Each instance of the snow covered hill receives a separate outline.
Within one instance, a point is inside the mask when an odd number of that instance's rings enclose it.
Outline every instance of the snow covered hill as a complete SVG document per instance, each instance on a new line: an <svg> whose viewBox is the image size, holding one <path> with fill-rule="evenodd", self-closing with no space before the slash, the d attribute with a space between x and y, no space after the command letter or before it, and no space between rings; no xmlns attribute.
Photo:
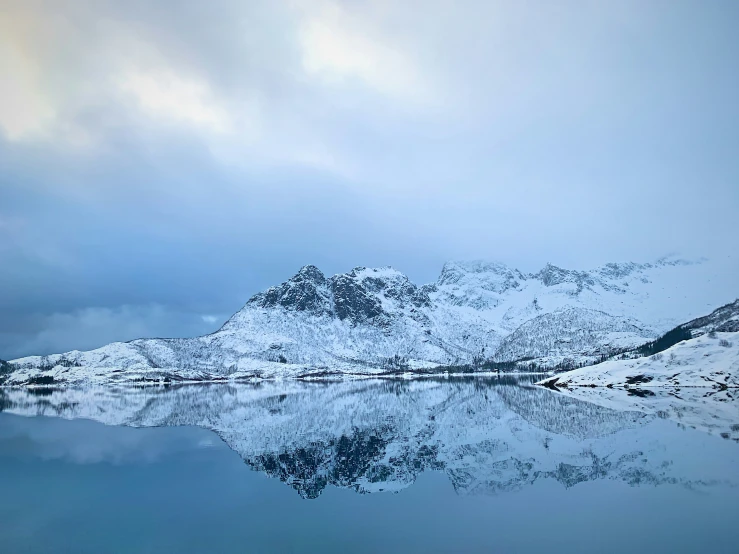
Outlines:
<svg viewBox="0 0 739 554"><path fill-rule="evenodd" d="M540 315L526 322L506 337L495 352L495 359L501 361L513 361L531 358L535 359L538 365L546 367L564 363L576 355L578 363L593 363L600 357L608 355L615 351L643 343L653 338L653 331L642 328L622 318L615 317L600 311L581 308L570 308Z"/></svg>
<svg viewBox="0 0 739 554"><path fill-rule="evenodd" d="M658 387L708 387L720 389L739 387L739 299L715 310L710 314L679 325L676 330L687 331L687 339L649 356L636 357L628 356L624 359L612 359L596 365L571 371L543 380L539 384L561 388L580 386L630 387L636 389Z"/></svg>
<svg viewBox="0 0 739 554"><path fill-rule="evenodd" d="M727 333L712 332L679 343L662 352L646 357L622 360L618 359L610 360L594 366L581 368L544 380L539 384L552 385L559 387L586 386L629 387L636 389L659 387L709 387L719 389L739 387L739 332Z"/></svg>
<svg viewBox="0 0 739 554"><path fill-rule="evenodd" d="M721 270L706 260L692 261L665 259L649 264L609 264L591 271L566 270L549 264L536 273L525 273L498 263L472 262L446 263L436 283L418 287L395 268L357 268L347 273L326 277L316 266L306 266L286 282L255 295L214 334L188 339L143 339L109 345L87 352L74 351L50 356L32 356L11 361L13 371L0 377L7 384L96 381L165 380L201 380L251 378L283 378L338 374L376 374L463 364L477 365L486 360L509 362L527 359L547 368L562 363L590 363L602 356L645 343L679 323L702 314L736 296L735 284L718 286Z"/></svg>

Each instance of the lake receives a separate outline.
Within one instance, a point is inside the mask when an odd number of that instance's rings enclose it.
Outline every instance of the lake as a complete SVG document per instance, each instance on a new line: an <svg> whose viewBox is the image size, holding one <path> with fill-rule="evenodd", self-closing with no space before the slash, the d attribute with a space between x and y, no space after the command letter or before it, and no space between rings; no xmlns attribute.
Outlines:
<svg viewBox="0 0 739 554"><path fill-rule="evenodd" d="M370 552L737 552L739 545L739 411L732 395L699 399L656 409L637 403L629 409L616 409L531 385L532 377L474 379L362 380L331 383L281 382L129 388L99 387L80 389L5 389L0 395L0 536L2 552ZM724 433L718 413L738 415ZM723 411L711 411L712 402Z"/></svg>

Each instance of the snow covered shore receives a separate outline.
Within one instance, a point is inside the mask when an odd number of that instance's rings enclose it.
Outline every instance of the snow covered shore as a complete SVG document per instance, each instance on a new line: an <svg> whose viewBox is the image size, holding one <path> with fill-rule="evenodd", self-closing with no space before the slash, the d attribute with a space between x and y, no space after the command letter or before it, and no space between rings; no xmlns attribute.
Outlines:
<svg viewBox="0 0 739 554"><path fill-rule="evenodd" d="M643 358L619 360L610 360L594 366L585 367L553 376L538 382L537 384L557 388L586 387L598 387L642 389L661 387L681 388L686 387L697 387L719 389L739 388L739 332L717 333L704 334L695 338L681 342L657 354Z"/></svg>

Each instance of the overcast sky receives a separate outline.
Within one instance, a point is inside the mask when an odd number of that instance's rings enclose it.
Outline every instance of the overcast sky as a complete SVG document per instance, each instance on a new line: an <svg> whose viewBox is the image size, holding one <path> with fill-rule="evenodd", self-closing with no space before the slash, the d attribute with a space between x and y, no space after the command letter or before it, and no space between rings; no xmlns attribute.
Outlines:
<svg viewBox="0 0 739 554"><path fill-rule="evenodd" d="M330 275L357 266L393 265L420 283L434 280L448 259L490 259L533 271L548 262L582 270L610 261L649 261L673 251L688 256L727 257L736 247L739 234L739 1L656 1L280 1L0 0L0 358L92 347L142 336L186 336L214 330L255 292L286 279L304 264L314 263Z"/></svg>

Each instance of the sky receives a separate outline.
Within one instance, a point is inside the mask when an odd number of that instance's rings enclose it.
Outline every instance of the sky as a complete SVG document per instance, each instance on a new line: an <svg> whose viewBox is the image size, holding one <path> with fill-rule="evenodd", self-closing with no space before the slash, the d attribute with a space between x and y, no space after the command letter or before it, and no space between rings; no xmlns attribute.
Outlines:
<svg viewBox="0 0 739 554"><path fill-rule="evenodd" d="M101 346L107 342L152 336L190 336L215 330L253 294L288 278L307 263L331 275L359 266L394 266L419 284L434 281L446 260L486 259L534 272L547 262L582 270L613 261L649 262L665 254L728 259L739 235L739 33L739 4L733 0L511 1L300 1L0 0L0 359Z"/></svg>

